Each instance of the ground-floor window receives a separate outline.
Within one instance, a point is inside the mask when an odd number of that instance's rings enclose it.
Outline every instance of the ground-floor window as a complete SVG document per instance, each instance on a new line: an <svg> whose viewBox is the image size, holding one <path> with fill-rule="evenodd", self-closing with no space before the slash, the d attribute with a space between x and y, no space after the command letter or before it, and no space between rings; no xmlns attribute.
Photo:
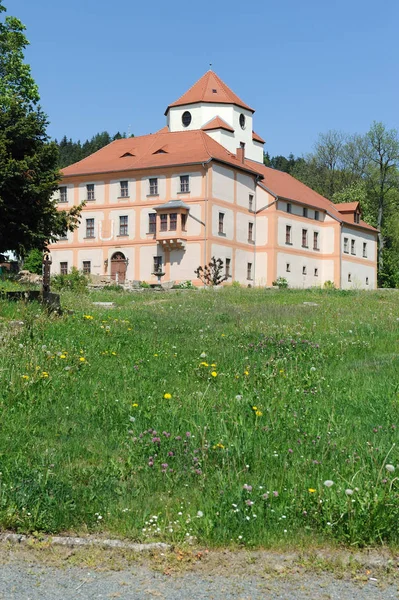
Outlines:
<svg viewBox="0 0 399 600"><path fill-rule="evenodd" d="M83 261L83 272L85 275L89 275L91 272L91 261Z"/></svg>
<svg viewBox="0 0 399 600"><path fill-rule="evenodd" d="M68 274L68 262L60 262L60 273L61 275L65 275Z"/></svg>
<svg viewBox="0 0 399 600"><path fill-rule="evenodd" d="M252 263L247 263L247 278L248 280L252 280Z"/></svg>

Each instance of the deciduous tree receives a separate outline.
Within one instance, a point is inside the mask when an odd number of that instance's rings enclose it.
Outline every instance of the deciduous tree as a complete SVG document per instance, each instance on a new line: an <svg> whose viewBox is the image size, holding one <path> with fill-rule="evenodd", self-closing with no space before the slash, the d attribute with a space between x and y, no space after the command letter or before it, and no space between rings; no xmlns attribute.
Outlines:
<svg viewBox="0 0 399 600"><path fill-rule="evenodd" d="M28 43L24 33L25 26L16 17L7 17L0 22L0 251L12 250L22 257L32 248L43 249L51 241L77 226L80 210L78 206L67 212L59 212L52 198L59 181L57 146L50 142L46 132L47 119L40 107L38 88L31 75L30 68L24 61L24 51ZM2 0L0 0L0 19L5 10Z"/></svg>

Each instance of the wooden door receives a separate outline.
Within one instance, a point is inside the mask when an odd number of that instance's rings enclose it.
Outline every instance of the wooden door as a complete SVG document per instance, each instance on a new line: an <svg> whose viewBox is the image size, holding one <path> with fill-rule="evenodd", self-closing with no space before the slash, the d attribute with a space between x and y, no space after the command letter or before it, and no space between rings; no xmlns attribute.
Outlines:
<svg viewBox="0 0 399 600"><path fill-rule="evenodd" d="M126 268L127 270L126 259L122 252L117 252L112 256L111 261L111 279L120 283L124 283L126 278Z"/></svg>

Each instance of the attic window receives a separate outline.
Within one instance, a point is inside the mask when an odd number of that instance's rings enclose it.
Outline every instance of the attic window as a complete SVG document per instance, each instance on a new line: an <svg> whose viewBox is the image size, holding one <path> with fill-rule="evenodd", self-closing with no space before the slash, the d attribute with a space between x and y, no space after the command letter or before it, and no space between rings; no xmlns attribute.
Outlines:
<svg viewBox="0 0 399 600"><path fill-rule="evenodd" d="M133 157L134 155L129 152L124 153L126 154L121 155L121 158L126 157Z"/></svg>
<svg viewBox="0 0 399 600"><path fill-rule="evenodd" d="M162 148L161 148L159 149L152 154L155 154L168 153Z"/></svg>
<svg viewBox="0 0 399 600"><path fill-rule="evenodd" d="M212 89L212 93L217 93L217 89Z"/></svg>

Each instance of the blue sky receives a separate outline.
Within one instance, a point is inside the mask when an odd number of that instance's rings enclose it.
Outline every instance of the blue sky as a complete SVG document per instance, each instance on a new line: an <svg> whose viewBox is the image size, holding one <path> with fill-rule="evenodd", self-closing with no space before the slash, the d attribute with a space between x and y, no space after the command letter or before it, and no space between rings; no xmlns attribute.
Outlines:
<svg viewBox="0 0 399 600"><path fill-rule="evenodd" d="M8 13L19 17L27 28L27 36L31 44L26 53L34 77L39 85L43 107L50 120L49 134L58 139L65 134L73 139L85 139L100 131L130 131L136 135L154 132L165 125L164 110L204 74L211 62L216 73L247 103L255 109L254 128L267 142L265 148L270 154L301 155L311 151L319 132L336 129L348 132L365 132L373 120L382 120L388 127L399 128L399 38L398 34L399 0L301 0L254 0L247 2L232 0L217 0L207 3L185 1L89 0L4 0Z"/></svg>

